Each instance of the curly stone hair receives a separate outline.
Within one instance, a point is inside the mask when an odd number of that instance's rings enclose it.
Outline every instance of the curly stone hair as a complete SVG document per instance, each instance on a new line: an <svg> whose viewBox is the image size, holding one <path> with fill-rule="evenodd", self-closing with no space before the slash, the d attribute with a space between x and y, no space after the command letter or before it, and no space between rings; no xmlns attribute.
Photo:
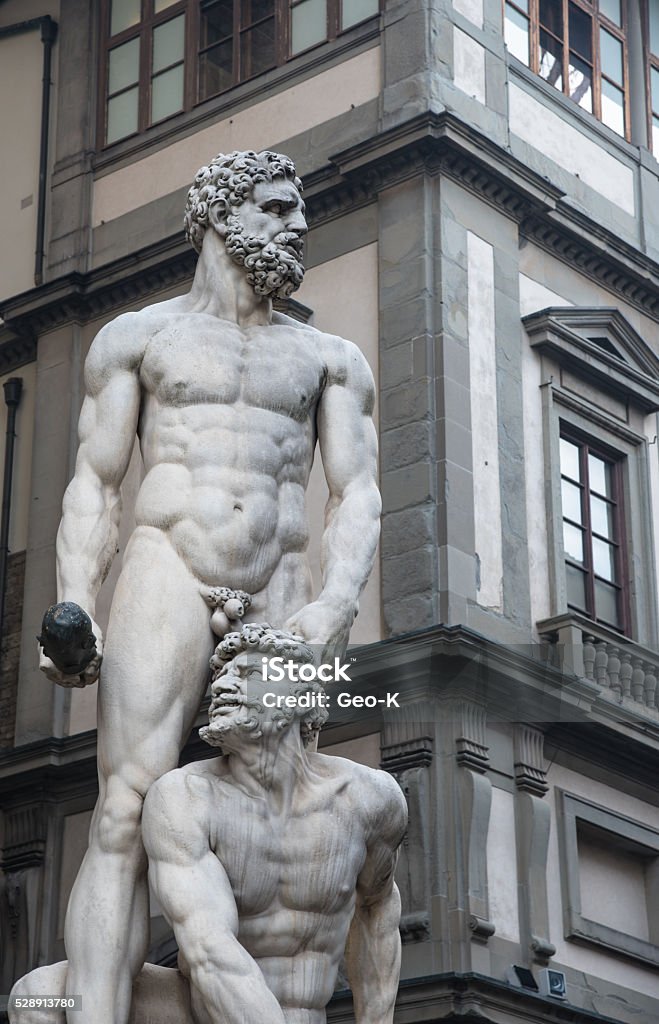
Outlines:
<svg viewBox="0 0 659 1024"><path fill-rule="evenodd" d="M196 251L200 253L205 232L209 224L209 209L211 204L218 201L222 204L225 217L249 197L256 183L283 177L293 182L298 191L302 193L302 181L297 177L293 161L284 155L270 151L235 151L228 154L219 154L206 166L200 168L188 193L184 222L186 237Z"/></svg>
<svg viewBox="0 0 659 1024"><path fill-rule="evenodd" d="M216 647L210 663L214 680L226 664L242 653L261 653L266 655L283 657L299 664L313 663L314 657L312 650L304 641L302 636L274 628L266 623L247 623L242 626L241 630L226 634ZM320 730L328 716L328 709L318 706L314 706L306 711L300 722L301 735L304 745L308 746ZM308 692L319 694L326 692L319 681L302 681L291 685L291 694L297 697Z"/></svg>

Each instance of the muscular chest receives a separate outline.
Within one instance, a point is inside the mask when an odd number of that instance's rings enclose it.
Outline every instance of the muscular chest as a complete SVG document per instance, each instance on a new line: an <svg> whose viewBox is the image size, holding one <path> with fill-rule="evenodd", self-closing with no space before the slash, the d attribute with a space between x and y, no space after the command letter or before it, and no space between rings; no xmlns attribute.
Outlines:
<svg viewBox="0 0 659 1024"><path fill-rule="evenodd" d="M149 343L142 365L142 381L145 391L155 397L162 407L181 407L199 405L233 405L239 403L280 413L300 421L306 419L317 401L323 381L323 367L303 333L273 325L243 330L229 323L214 321L210 327L206 317L175 325L160 333Z"/></svg>
<svg viewBox="0 0 659 1024"><path fill-rule="evenodd" d="M362 866L365 854L363 843L348 820L329 818L325 812L307 814L298 818L288 819L284 826L253 813L242 817L237 828L222 828L217 834L215 850L229 876L240 914L250 916L264 913L276 905L291 910L302 910L307 913L336 913L352 899L358 874Z"/></svg>

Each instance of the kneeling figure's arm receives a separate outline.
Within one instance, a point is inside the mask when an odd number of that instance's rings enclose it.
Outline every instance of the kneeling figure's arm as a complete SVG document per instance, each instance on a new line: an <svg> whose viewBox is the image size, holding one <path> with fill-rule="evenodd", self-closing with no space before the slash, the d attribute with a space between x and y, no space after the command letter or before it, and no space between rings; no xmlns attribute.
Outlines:
<svg viewBox="0 0 659 1024"><path fill-rule="evenodd" d="M149 859L149 877L156 896L175 935L180 951L180 966L190 980L192 1005L198 1021L224 1021L228 1024L284 1024L284 1017L278 1002L267 986L258 965L237 940L239 922L235 899L225 870L210 846L207 810L211 799L206 779L175 770L152 785L145 802L143 820L143 839Z"/></svg>
<svg viewBox="0 0 659 1024"><path fill-rule="evenodd" d="M398 848L402 840L407 822L406 801L397 783L383 773L378 773L379 783L372 795L374 804L366 861L358 879L356 907L349 934L346 955L347 971L353 994L356 1024L392 1024L400 970L401 947L399 929L401 906L399 892L393 880Z"/></svg>

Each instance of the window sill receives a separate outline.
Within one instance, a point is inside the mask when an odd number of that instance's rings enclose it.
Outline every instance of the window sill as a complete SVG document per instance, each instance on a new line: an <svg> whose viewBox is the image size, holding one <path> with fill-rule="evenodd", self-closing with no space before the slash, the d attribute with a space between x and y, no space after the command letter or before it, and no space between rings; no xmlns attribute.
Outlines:
<svg viewBox="0 0 659 1024"><path fill-rule="evenodd" d="M92 162L93 172L99 177L176 141L192 134L209 124L251 105L259 99L282 91L321 71L369 49L380 40L380 16L377 15L336 38L292 58L286 64L266 72L196 106L192 110L178 114L149 128L144 132L119 141L103 149L99 148Z"/></svg>

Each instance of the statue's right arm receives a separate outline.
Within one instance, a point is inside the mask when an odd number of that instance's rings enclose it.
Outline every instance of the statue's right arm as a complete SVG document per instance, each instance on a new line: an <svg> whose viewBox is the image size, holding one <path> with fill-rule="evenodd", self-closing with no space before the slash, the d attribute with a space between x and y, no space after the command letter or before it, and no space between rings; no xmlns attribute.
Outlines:
<svg viewBox="0 0 659 1024"><path fill-rule="evenodd" d="M235 898L225 869L211 847L208 814L213 798L208 780L178 769L164 776L151 787L145 801L142 823L143 840L149 859L149 880L165 916L173 929L179 949L179 966L190 982L192 1005L198 1020L221 1021L232 1024L286 1024L277 1000L267 986L259 966L237 939L239 921Z"/></svg>
<svg viewBox="0 0 659 1024"><path fill-rule="evenodd" d="M85 365L85 395L78 425L79 445L74 475L64 495L61 521L57 538L57 579L58 601L72 601L81 606L91 617L99 655L102 641L101 632L94 620L96 599L99 589L109 570L116 551L120 510L120 486L128 466L136 434L140 403L139 371L143 349L135 314L126 314L103 328L92 343ZM41 669L54 681L70 685L91 682L98 674L99 656L79 682L64 676L42 654Z"/></svg>

